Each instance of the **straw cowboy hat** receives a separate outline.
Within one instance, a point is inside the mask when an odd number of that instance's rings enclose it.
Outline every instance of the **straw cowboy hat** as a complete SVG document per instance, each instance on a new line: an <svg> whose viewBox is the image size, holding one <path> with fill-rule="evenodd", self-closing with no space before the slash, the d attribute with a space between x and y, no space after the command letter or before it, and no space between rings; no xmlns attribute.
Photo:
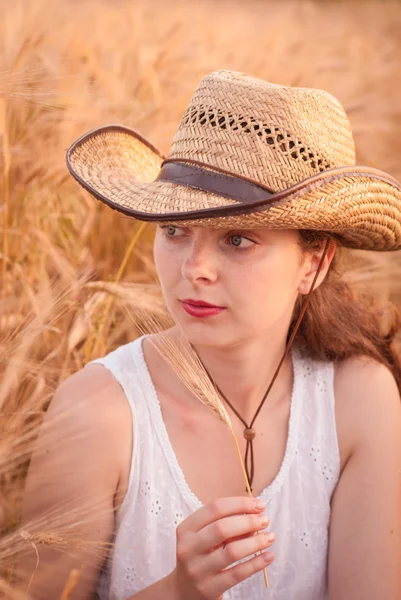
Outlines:
<svg viewBox="0 0 401 600"><path fill-rule="evenodd" d="M67 165L74 178L94 196L114 209L137 219L162 223L233 228L261 228L309 229L334 232L346 247L386 251L401 249L401 184L385 172L355 164L355 147L348 118L340 102L325 91L277 85L234 71L215 71L202 79L189 102L173 140L167 159L150 143L135 131L118 125L100 127L87 133L74 142L67 152Z"/></svg>

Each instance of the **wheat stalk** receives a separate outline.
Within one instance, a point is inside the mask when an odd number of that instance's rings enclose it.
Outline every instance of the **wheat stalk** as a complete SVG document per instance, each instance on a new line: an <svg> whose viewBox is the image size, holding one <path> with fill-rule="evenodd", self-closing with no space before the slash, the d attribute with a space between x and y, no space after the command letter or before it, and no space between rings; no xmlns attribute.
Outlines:
<svg viewBox="0 0 401 600"><path fill-rule="evenodd" d="M140 329L142 334L151 333L148 339L190 392L208 408L222 421L228 426L234 440L249 496L253 497L240 449L237 438L233 429L229 415L213 383L195 350L191 345L185 334L178 326L167 330L163 329L160 318L150 314L144 318L142 317ZM264 571L265 585L269 587L267 572L265 567Z"/></svg>
<svg viewBox="0 0 401 600"><path fill-rule="evenodd" d="M2 231L3 235L2 262L2 287L3 293L5 286L5 278L8 253L9 201L9 175L11 163L11 157L9 143L9 137L7 125L7 103L5 98L0 98L0 137L2 137L3 170L3 187L4 191L3 206L3 224Z"/></svg>
<svg viewBox="0 0 401 600"><path fill-rule="evenodd" d="M106 336L111 323L113 319L114 312L112 311L113 297L111 294L106 301L99 327L97 334L88 340L88 344L93 340L93 348L97 348ZM114 283L119 283L123 275L129 259L133 250L133 249L141 237L146 228L147 222L143 222L138 225L132 238L126 249L124 256L114 280Z"/></svg>
<svg viewBox="0 0 401 600"><path fill-rule="evenodd" d="M80 575L80 571L77 569L73 569L70 573L62 594L60 600L67 600L69 599L79 580Z"/></svg>

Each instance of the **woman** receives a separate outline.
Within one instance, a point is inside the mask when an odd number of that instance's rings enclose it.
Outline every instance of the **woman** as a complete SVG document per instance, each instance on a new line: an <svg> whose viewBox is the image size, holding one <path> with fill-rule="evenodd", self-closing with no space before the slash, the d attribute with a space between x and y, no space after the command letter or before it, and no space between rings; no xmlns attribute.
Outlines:
<svg viewBox="0 0 401 600"><path fill-rule="evenodd" d="M42 441L32 461L25 500L25 523L65 510L65 535L81 541L60 559L52 546L43 551L29 588L33 598L58 598L72 567L81 568L80 580L71 598L91 598L97 587L100 598L195 600L266 598L281 600L398 600L401 596L401 410L400 406L401 366L392 341L399 324L395 321L388 332L381 332L379 312L371 303L358 301L337 275L338 252L344 247L392 251L401 247L401 185L383 172L355 165L354 145L347 117L338 101L323 91L278 86L235 72L219 71L202 79L184 114L167 159L138 134L121 127L100 128L80 138L68 151L67 162L72 175L98 199L135 218L156 222L155 261L166 303L180 335L185 334L216 386L237 435L255 500L248 497L231 432L185 385L152 343L157 337L145 336L88 365L61 385L47 415ZM270 585L267 590L261 571L267 567ZM104 561L108 542L114 542L108 561Z"/></svg>

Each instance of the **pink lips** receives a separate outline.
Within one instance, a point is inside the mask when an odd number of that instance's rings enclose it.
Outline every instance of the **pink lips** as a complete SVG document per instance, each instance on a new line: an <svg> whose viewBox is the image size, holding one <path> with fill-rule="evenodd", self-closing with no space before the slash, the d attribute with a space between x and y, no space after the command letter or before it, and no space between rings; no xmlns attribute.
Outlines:
<svg viewBox="0 0 401 600"><path fill-rule="evenodd" d="M203 301L191 299L180 300L180 301L185 311L192 316L202 318L216 315L225 310L225 307L221 307L214 305L208 303Z"/></svg>

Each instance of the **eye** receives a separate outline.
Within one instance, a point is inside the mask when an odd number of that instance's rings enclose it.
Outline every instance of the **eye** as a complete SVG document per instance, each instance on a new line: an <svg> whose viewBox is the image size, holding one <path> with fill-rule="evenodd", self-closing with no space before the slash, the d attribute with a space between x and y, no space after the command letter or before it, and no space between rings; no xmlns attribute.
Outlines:
<svg viewBox="0 0 401 600"><path fill-rule="evenodd" d="M168 225L166 226L161 226L161 228L166 236L166 237L170 238L177 237L181 237L184 233L183 228L181 228L177 226L172 225Z"/></svg>
<svg viewBox="0 0 401 600"><path fill-rule="evenodd" d="M235 247L241 249L245 249L251 247L255 242L249 238L246 237L240 234L231 234L228 238L230 244Z"/></svg>
<svg viewBox="0 0 401 600"><path fill-rule="evenodd" d="M174 236L174 235L176 232L176 227L175 227L171 225L168 226L166 231L169 236Z"/></svg>

